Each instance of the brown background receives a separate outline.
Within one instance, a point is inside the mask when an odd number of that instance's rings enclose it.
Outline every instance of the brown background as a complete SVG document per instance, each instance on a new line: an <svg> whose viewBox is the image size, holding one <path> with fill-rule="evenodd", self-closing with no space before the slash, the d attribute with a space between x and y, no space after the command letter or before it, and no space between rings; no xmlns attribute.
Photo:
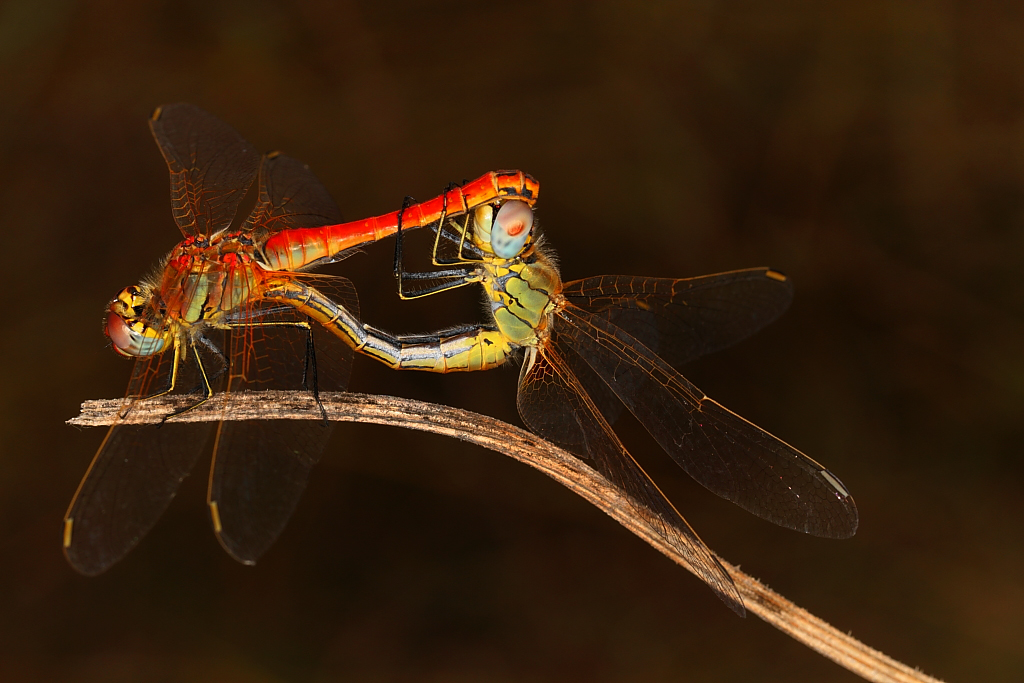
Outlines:
<svg viewBox="0 0 1024 683"><path fill-rule="evenodd" d="M0 232L5 237L0 462L0 678L12 681L326 681L330 680L849 681L855 678L753 618L740 621L700 583L545 477L493 454L454 441L378 427L341 426L285 534L255 569L232 562L209 531L201 472L190 478L154 532L122 562L98 579L78 577L60 555L61 516L103 433L63 426L83 399L121 395L131 366L105 348L100 312L117 290L138 280L179 238L168 211L166 170L145 125L157 104L191 100L229 122L260 148L284 150L312 165L350 219L394 210L405 194L427 199L447 184L497 168L523 168L542 180L539 217L569 279L604 273L686 276L771 264L794 278L797 295L789 314L754 339L694 365L688 376L711 395L827 464L852 489L861 510L861 531L849 542L815 540L764 523L690 482L632 420L622 420L621 435L712 548L814 613L911 665L952 681L1018 681L1024 678L1024 14L1016 3L912 1L598 2L367 2L94 2L10 0L0 5ZM366 321L404 332L481 319L475 291L404 304L393 294L390 241L341 265L359 287ZM448 377L396 373L357 359L353 389L421 398L478 410L516 423L513 370Z"/></svg>

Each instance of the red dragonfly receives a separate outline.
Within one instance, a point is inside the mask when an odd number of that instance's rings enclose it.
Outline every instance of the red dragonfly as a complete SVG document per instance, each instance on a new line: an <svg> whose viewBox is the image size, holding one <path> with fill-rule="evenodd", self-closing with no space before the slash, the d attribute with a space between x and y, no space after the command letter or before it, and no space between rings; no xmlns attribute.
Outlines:
<svg viewBox="0 0 1024 683"><path fill-rule="evenodd" d="M306 166L282 154L259 155L233 128L192 104L172 104L155 110L149 125L170 171L172 215L184 237L151 276L121 291L109 305L104 329L116 352L137 359L119 415L123 421L139 401L173 392L183 397L183 405L167 418L197 407L223 388L229 398L244 390L305 389L324 421L223 421L219 424L166 421L159 426L118 423L110 428L64 516L64 552L74 568L87 575L99 574L129 552L153 526L195 464L211 432L215 433L208 497L213 527L222 546L239 561L252 564L276 540L299 500L312 467L318 461L331 432L318 393L347 387L352 352L340 339L309 319L301 303L286 295L299 289L332 299L357 315L357 295L347 279L297 272L344 258L354 246L393 234L400 225L427 225L447 211L513 195L533 204L537 186L527 175L492 173L429 202L369 220L343 224L334 200ZM235 226L237 208L258 177L253 210Z"/></svg>

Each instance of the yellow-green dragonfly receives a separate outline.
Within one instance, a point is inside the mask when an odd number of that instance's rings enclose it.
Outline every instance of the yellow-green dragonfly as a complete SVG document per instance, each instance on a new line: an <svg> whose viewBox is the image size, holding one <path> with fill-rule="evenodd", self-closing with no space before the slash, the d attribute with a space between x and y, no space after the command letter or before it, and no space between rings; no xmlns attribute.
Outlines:
<svg viewBox="0 0 1024 683"><path fill-rule="evenodd" d="M537 186L527 196L502 196L445 207L437 222L413 221L411 227L428 226L434 230L433 264L444 269L426 273L406 273L401 265L401 219L395 266L402 298L412 298L478 282L482 286L492 315L491 323L424 335L392 335L363 324L343 307L299 281L284 281L270 296L295 307L343 337L353 348L394 368L446 372L492 369L523 351L518 397L519 414L533 431L576 454L628 493L636 512L653 524L732 610L744 614L741 598L726 570L620 442L610 425L624 404L683 469L709 490L776 524L821 537L846 538L856 533L858 511L845 485L822 465L711 399L681 375L675 366L735 343L772 321L790 305L792 284L783 274L765 267L686 279L602 276L564 283L535 228L533 208ZM404 289L409 281L430 283L415 292Z"/></svg>

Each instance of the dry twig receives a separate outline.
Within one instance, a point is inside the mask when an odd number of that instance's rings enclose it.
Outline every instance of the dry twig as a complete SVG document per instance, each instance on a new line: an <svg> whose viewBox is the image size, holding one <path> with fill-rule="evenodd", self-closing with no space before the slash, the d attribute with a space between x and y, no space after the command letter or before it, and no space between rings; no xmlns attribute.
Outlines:
<svg viewBox="0 0 1024 683"><path fill-rule="evenodd" d="M688 564L656 531L633 512L622 492L576 457L529 432L487 416L445 406L386 396L348 393L333 393L320 396L330 420L382 424L431 432L470 442L503 454L538 469L598 507L636 535L680 565L692 571ZM722 559L748 610L787 634L866 680L882 683L934 682L938 681L867 646L797 606ZM197 421L263 419L321 419L307 392L253 392L234 395L226 408L219 396L198 408L171 419L175 421ZM112 425L122 401L118 399L86 401L79 416L68 422L78 426ZM165 397L138 403L125 421L132 423L157 423L182 402L180 398Z"/></svg>

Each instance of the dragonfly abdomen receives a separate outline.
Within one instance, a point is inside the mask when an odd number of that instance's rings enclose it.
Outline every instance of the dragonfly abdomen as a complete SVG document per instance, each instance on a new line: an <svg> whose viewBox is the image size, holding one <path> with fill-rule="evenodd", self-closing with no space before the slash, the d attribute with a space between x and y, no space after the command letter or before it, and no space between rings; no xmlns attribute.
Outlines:
<svg viewBox="0 0 1024 683"><path fill-rule="evenodd" d="M333 257L340 253L364 243L379 240L395 232L386 219L390 216L383 216L350 223L331 225L315 228L299 228L281 232L268 239L262 248L263 256L262 260L267 270L294 271L300 270L320 260Z"/></svg>
<svg viewBox="0 0 1024 683"><path fill-rule="evenodd" d="M486 370L503 364L515 349L507 337L497 330L480 327L475 327L423 336L409 337L395 336L368 326L364 326L365 344L359 350L380 360L395 369L407 369L441 373Z"/></svg>
<svg viewBox="0 0 1024 683"><path fill-rule="evenodd" d="M375 358L395 369L410 369L441 373L485 370L503 364L517 347L500 330L484 327L469 327L428 335L406 336L392 335L359 322L348 310L329 299L315 289L295 280L282 278L267 279L264 298L292 306L344 340L357 351Z"/></svg>

